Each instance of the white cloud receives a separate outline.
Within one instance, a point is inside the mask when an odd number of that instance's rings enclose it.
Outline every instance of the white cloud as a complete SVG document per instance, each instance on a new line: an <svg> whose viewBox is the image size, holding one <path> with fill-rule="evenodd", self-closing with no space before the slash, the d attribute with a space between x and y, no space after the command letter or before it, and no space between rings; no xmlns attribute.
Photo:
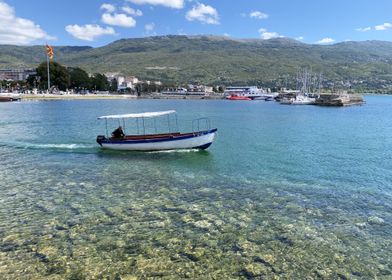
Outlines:
<svg viewBox="0 0 392 280"><path fill-rule="evenodd" d="M285 37L275 32L270 32L266 29L264 28L260 28L258 31L260 35L261 38L265 40L271 39L274 38L278 38Z"/></svg>
<svg viewBox="0 0 392 280"><path fill-rule="evenodd" d="M299 36L299 37L294 38L299 41L305 40L304 39L304 37L303 36Z"/></svg>
<svg viewBox="0 0 392 280"><path fill-rule="evenodd" d="M217 10L211 6L200 3L196 4L198 5L193 6L193 8L186 13L186 19L189 21L199 21L203 23L210 24L219 24L219 18Z"/></svg>
<svg viewBox="0 0 392 280"><path fill-rule="evenodd" d="M178 9L182 9L184 6L184 0L127 0L125 1L131 2L135 4L139 4L160 5L172 8Z"/></svg>
<svg viewBox="0 0 392 280"><path fill-rule="evenodd" d="M266 19L270 16L269 15L259 11L254 11L252 12L248 15L252 18L262 19Z"/></svg>
<svg viewBox="0 0 392 280"><path fill-rule="evenodd" d="M379 31L384 30L388 30L386 29L392 28L392 24L390 23L383 23L385 24L378 25L374 27L375 29L375 30Z"/></svg>
<svg viewBox="0 0 392 280"><path fill-rule="evenodd" d="M15 14L14 8L4 2L0 2L0 44L10 44L25 45L39 39L54 40L55 38L50 36L44 31L41 28L41 27L30 20L18 17Z"/></svg>
<svg viewBox="0 0 392 280"><path fill-rule="evenodd" d="M101 5L101 9L102 9L109 13L113 13L116 9L116 7L114 5L106 3L105 3Z"/></svg>
<svg viewBox="0 0 392 280"><path fill-rule="evenodd" d="M144 30L145 30L147 35L156 35L156 33L154 31L155 27L155 23L151 22L152 23L149 23L144 26Z"/></svg>
<svg viewBox="0 0 392 280"><path fill-rule="evenodd" d="M155 23L150 23L145 25L145 30L148 32L152 32L155 28Z"/></svg>
<svg viewBox="0 0 392 280"><path fill-rule="evenodd" d="M359 28L355 29L357 31L362 32L366 32L371 30L371 27L367 27L363 28Z"/></svg>
<svg viewBox="0 0 392 280"><path fill-rule="evenodd" d="M137 9L137 10L134 9L128 6L124 6L123 5L122 10L125 12L130 15L135 16L141 16L143 15L142 11Z"/></svg>
<svg viewBox="0 0 392 280"><path fill-rule="evenodd" d="M228 37L230 37L230 34L226 33L224 33L223 36Z"/></svg>
<svg viewBox="0 0 392 280"><path fill-rule="evenodd" d="M335 42L335 40L331 38L327 37L328 38L324 38L316 42L318 44L329 44Z"/></svg>
<svg viewBox="0 0 392 280"><path fill-rule="evenodd" d="M94 41L94 39L103 35L114 35L115 33L114 29L110 27L108 27L104 28L100 26L95 24L93 25L89 24L81 26L80 26L76 24L74 25L69 25L65 27L65 30L70 34L76 38L83 40L90 41Z"/></svg>
<svg viewBox="0 0 392 280"><path fill-rule="evenodd" d="M116 13L112 14L108 13L104 13L101 18L102 22L109 25L125 27L133 27L136 25L136 21L130 16L125 15L127 14L118 14Z"/></svg>

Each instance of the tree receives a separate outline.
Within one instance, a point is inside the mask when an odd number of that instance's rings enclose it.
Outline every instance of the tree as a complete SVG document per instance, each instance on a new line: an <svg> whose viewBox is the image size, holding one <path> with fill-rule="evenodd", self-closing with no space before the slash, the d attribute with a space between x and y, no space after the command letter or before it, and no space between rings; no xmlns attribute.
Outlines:
<svg viewBox="0 0 392 280"><path fill-rule="evenodd" d="M39 83L39 77L36 75L29 75L26 81L30 88L36 88Z"/></svg>
<svg viewBox="0 0 392 280"><path fill-rule="evenodd" d="M116 78L113 78L110 84L110 91L113 92L117 92L118 90L118 82Z"/></svg>
<svg viewBox="0 0 392 280"><path fill-rule="evenodd" d="M149 84L144 82L142 83L137 83L135 87L135 89L137 93L138 97L139 96L143 93L148 93L152 92L153 89L156 89L154 88Z"/></svg>
<svg viewBox="0 0 392 280"><path fill-rule="evenodd" d="M102 74L98 73L95 73L91 79L91 89L97 90L100 91L105 91L109 90L110 84L108 81L106 76Z"/></svg>
<svg viewBox="0 0 392 280"><path fill-rule="evenodd" d="M49 65L50 73L50 78L51 86L54 86L61 90L66 90L70 85L70 76L66 68L58 63L56 62L50 62L50 67ZM47 89L47 64L46 62L42 62L38 67L36 71L37 71L37 76L41 77L40 78L40 87L46 89Z"/></svg>
<svg viewBox="0 0 392 280"><path fill-rule="evenodd" d="M69 69L70 79L70 84L71 88L78 89L86 89L90 87L90 78L87 73L83 69L76 67L78 68L71 68Z"/></svg>

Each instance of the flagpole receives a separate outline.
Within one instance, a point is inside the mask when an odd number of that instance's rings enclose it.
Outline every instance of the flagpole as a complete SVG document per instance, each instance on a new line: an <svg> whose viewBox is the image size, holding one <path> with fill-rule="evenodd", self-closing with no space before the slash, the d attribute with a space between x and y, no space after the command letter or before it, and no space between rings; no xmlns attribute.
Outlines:
<svg viewBox="0 0 392 280"><path fill-rule="evenodd" d="M49 56L47 53L47 68L48 82L47 80L48 86L48 92L49 94L50 86L50 76L49 63L50 65L49 60Z"/></svg>

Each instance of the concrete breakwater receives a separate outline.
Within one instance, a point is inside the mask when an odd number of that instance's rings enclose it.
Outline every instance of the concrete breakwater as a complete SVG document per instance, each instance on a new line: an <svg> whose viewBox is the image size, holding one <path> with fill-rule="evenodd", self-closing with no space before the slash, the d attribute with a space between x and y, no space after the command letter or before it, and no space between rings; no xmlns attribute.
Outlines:
<svg viewBox="0 0 392 280"><path fill-rule="evenodd" d="M342 106L361 105L365 103L365 102L362 95L356 94L340 94L332 93L330 94L320 94L318 98L316 98L315 105L324 106Z"/></svg>

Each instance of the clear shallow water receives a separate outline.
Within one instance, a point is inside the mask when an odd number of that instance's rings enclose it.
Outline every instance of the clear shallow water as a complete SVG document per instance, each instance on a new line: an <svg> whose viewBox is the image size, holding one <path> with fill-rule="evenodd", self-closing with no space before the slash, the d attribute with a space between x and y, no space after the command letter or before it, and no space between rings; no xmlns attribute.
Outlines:
<svg viewBox="0 0 392 280"><path fill-rule="evenodd" d="M392 97L368 96L366 106L348 108L294 107L265 102L138 100L63 101L0 103L0 279L116 279L175 278L224 279L231 278L302 279L306 278L349 279L392 279L392 125ZM190 129L192 118L209 116L219 133L215 143L206 151L161 152L143 153L102 151L95 142L95 135L105 133L104 123L95 119L100 115L160 110L177 109L182 130Z"/></svg>

